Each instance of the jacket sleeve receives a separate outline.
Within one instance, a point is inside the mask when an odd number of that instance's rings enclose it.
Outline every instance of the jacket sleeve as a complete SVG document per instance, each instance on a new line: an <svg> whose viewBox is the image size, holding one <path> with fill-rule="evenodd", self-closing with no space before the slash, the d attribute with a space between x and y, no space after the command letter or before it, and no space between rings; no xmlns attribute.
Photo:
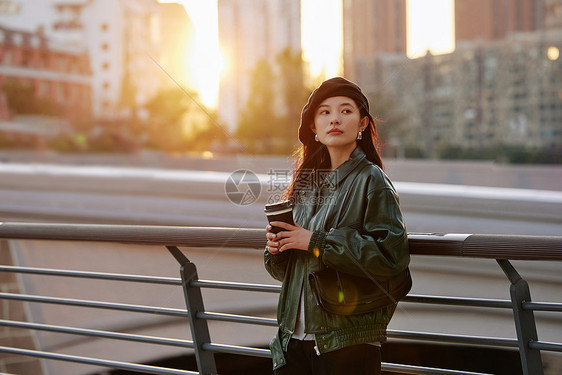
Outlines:
<svg viewBox="0 0 562 375"><path fill-rule="evenodd" d="M264 253L264 264L267 271L273 278L279 281L283 281L285 273L289 259L289 252L284 252L279 254L273 255L266 249Z"/></svg>
<svg viewBox="0 0 562 375"><path fill-rule="evenodd" d="M357 275L366 273L377 279L388 279L398 274L408 266L410 260L407 234L397 195L392 187L387 185L375 188L368 192L364 218L362 222L334 229L327 232L314 231L309 246L309 252L321 258L324 264L340 271ZM353 196L349 203L353 205Z"/></svg>

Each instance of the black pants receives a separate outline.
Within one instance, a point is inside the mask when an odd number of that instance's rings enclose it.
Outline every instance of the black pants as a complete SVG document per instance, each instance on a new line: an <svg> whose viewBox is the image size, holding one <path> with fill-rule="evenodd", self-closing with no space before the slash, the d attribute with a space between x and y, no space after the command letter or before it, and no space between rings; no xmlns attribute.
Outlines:
<svg viewBox="0 0 562 375"><path fill-rule="evenodd" d="M275 371L275 375L381 375L381 356L380 347L373 345L366 344L350 346L334 351L317 355L314 349L315 341L303 341L292 339L289 343L288 350L285 354L287 363L282 367Z"/></svg>

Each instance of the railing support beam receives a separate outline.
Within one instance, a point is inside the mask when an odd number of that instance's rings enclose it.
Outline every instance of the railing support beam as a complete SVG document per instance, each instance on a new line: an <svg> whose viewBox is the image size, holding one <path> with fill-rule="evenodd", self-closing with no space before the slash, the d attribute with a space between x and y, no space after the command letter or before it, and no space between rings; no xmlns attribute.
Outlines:
<svg viewBox="0 0 562 375"><path fill-rule="evenodd" d="M167 246L168 249L180 264L180 272L186 305L188 313L198 369L201 375L216 375L217 373L215 360L213 351L203 349L203 345L211 343L207 320L198 317L198 313L205 311L200 287L192 285L192 281L198 281L197 270L195 264L191 262L176 246Z"/></svg>
<svg viewBox="0 0 562 375"><path fill-rule="evenodd" d="M510 291L515 325L518 339L522 368L524 375L540 375L544 374L540 350L531 349L529 343L538 341L538 337L533 310L523 310L523 302L531 302L530 290L528 284L519 274L510 262L506 259L497 259L498 263L510 281L511 282Z"/></svg>

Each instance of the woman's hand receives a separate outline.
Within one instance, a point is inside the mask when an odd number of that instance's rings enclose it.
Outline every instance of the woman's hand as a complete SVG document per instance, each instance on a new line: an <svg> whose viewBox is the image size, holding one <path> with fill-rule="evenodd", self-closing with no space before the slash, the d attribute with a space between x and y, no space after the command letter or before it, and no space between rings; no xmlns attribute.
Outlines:
<svg viewBox="0 0 562 375"><path fill-rule="evenodd" d="M307 230L295 223L295 225L291 225L284 222L279 222L275 221L270 223L266 228L266 234L268 251L274 255L289 249L294 249L307 251L312 234L312 231ZM284 230L276 234L271 232L272 227L276 226Z"/></svg>

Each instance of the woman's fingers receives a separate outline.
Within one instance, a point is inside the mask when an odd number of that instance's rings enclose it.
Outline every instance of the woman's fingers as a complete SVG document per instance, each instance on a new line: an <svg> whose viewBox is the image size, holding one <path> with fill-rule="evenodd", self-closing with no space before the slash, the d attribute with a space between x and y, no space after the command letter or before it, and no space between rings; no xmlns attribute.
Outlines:
<svg viewBox="0 0 562 375"><path fill-rule="evenodd" d="M269 240L274 240L276 238L276 234L271 232L272 228L272 226L271 225L267 225L265 229L266 229L266 238Z"/></svg>
<svg viewBox="0 0 562 375"><path fill-rule="evenodd" d="M290 230L294 230L296 228L295 226L284 222L279 221L275 221L270 223L271 226L277 227L290 231Z"/></svg>
<svg viewBox="0 0 562 375"><path fill-rule="evenodd" d="M279 253L279 249L274 247L269 247L268 245L267 249L269 253L275 255Z"/></svg>

